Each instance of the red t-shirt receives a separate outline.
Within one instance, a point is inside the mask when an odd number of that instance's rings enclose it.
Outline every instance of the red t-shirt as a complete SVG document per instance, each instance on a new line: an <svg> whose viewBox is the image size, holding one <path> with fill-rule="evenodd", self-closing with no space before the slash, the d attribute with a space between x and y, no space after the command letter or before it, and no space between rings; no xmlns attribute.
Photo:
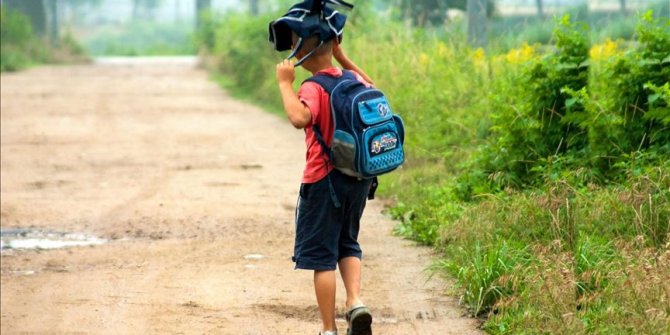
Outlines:
<svg viewBox="0 0 670 335"><path fill-rule="evenodd" d="M305 82L300 88L298 92L298 96L301 102L309 108L311 113L311 122L304 128L306 136L306 166L303 174L302 183L314 183L325 177L333 169L332 165L328 164L328 158L323 149L316 139L312 126L316 123L323 134L326 144L330 146L332 141L332 135L334 131L330 106L330 98L328 94L319 84L312 82ZM319 71L316 74L323 73L338 77L342 76L342 70L338 68L334 67ZM353 72L358 80L367 86L371 86L362 77L355 72Z"/></svg>

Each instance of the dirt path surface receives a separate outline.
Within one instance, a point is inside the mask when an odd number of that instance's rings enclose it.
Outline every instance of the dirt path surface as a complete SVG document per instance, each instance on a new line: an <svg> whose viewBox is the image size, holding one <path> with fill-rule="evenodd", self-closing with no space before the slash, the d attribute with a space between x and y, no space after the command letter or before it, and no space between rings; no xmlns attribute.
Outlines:
<svg viewBox="0 0 670 335"><path fill-rule="evenodd" d="M293 129L285 120L230 98L188 59L109 60L94 65L46 67L1 76L1 223L4 231L15 228L33 228L90 234L109 240L103 245L39 251L3 250L1 258L1 334L32 332L43 334L83 333L102 334L316 334L320 327L312 289L312 273L293 270L291 263L294 209L304 158L303 134ZM423 270L429 263L429 251L390 235L394 223L382 213L382 204L373 200L367 208L360 239L364 250L363 297L375 314L374 334L479 334L474 320L465 318L453 299L442 296L443 282L427 279ZM338 324L341 335L346 329L340 306ZM343 285L338 281L338 304L343 304Z"/></svg>

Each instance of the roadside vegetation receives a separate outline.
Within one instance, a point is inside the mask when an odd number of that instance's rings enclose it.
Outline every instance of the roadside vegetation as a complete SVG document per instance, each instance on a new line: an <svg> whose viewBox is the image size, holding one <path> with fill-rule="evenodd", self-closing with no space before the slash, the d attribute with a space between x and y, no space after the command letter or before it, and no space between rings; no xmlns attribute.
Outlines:
<svg viewBox="0 0 670 335"><path fill-rule="evenodd" d="M168 55L196 55L196 48L193 42L193 23L189 21L173 22L157 22L133 20L118 26L107 26L95 29L95 33L84 41L85 46L94 55L117 56L145 56Z"/></svg>
<svg viewBox="0 0 670 335"><path fill-rule="evenodd" d="M402 169L381 179L382 194L394 201L389 211L399 222L394 233L434 247L440 256L429 271L455 279L454 293L474 316L483 318L482 328L491 334L670 334L670 65L670 21L650 11L626 18L622 24L633 30L620 34L611 26L594 29L574 15L557 16L546 29L549 38L519 40L518 33L497 38L486 48L470 48L458 23L447 29L420 29L392 20L372 20L363 5L351 14L342 45L387 94L395 111L406 120L408 160ZM275 64L280 60L267 41L267 23L279 14L251 17L237 13L209 19L197 35L210 71L229 88L277 111L281 106L274 78Z"/></svg>
<svg viewBox="0 0 670 335"><path fill-rule="evenodd" d="M82 62L88 59L85 51L72 36L69 32L59 37L57 46L52 46L47 38L36 35L28 17L17 11L0 7L0 71L15 71L23 69L33 65L47 63L67 63Z"/></svg>

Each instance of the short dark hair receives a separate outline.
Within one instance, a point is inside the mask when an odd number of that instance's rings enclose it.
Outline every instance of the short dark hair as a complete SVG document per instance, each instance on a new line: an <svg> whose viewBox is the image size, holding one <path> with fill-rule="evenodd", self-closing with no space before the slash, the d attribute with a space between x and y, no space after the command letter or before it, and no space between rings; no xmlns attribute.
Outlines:
<svg viewBox="0 0 670 335"><path fill-rule="evenodd" d="M318 36L312 36L303 41L302 49L308 52L312 50L318 46L320 41ZM316 51L313 55L320 56L332 53L333 40L328 41L323 43L323 45ZM294 47L298 40L298 35L292 32L292 42Z"/></svg>

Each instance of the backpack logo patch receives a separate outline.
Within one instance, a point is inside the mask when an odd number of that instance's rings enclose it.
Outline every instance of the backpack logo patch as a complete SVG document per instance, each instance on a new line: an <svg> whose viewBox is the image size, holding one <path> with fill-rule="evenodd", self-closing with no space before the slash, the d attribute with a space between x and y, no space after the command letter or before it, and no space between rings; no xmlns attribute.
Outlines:
<svg viewBox="0 0 670 335"><path fill-rule="evenodd" d="M379 103L377 106L377 110L379 114L382 117L386 117L389 113L390 111L389 106L383 103Z"/></svg>
<svg viewBox="0 0 670 335"><path fill-rule="evenodd" d="M375 154L379 154L379 153L388 151L396 148L398 139L394 135L389 133L382 134L378 139L373 140L371 147L371 152Z"/></svg>

